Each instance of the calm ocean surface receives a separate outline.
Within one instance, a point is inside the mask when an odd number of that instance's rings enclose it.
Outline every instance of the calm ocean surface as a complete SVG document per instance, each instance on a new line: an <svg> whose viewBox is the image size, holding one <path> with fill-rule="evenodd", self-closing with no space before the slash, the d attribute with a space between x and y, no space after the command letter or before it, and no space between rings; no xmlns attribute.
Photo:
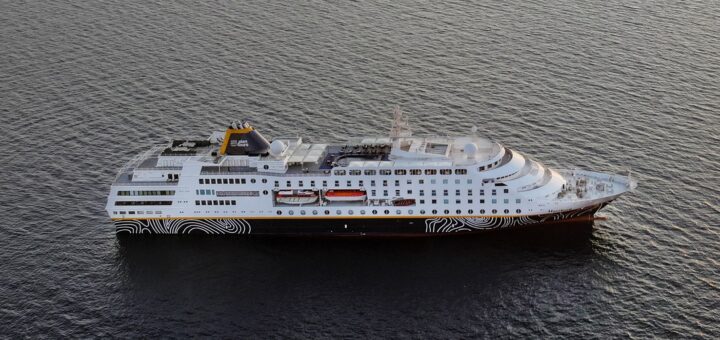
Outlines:
<svg viewBox="0 0 720 340"><path fill-rule="evenodd" d="M0 338L120 337L363 338L567 337L720 338L720 4L716 1L293 1L0 1L0 294ZM279 240L253 239L145 241L119 245L104 209L105 197L116 171L133 155L170 137L203 136L235 119L247 118L267 136L303 134L310 141L339 141L349 136L385 134L394 104L410 113L416 134L463 134L476 124L481 133L552 166L622 172L630 168L641 183L636 193L624 196L599 214L608 220L595 222L591 236L556 241L457 239L388 240Z"/></svg>

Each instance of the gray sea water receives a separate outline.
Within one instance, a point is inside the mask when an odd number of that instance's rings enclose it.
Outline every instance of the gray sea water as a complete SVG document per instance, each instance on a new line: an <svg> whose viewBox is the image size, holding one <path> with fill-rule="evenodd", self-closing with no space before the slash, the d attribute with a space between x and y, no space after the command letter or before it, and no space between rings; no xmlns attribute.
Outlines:
<svg viewBox="0 0 720 340"><path fill-rule="evenodd" d="M588 338L720 338L720 4L716 1L536 1L153 1L0 1L0 338L120 337L361 338L569 337ZM120 245L103 207L114 174L131 156L170 137L203 136L235 119L247 118L267 136L302 134L308 141L341 140L348 136L385 134L395 104L411 114L416 134L463 134L476 124L481 133L552 166L621 172L631 168L641 187L602 211L590 237L557 244L459 239L394 241L270 240L245 239L152 241Z"/></svg>

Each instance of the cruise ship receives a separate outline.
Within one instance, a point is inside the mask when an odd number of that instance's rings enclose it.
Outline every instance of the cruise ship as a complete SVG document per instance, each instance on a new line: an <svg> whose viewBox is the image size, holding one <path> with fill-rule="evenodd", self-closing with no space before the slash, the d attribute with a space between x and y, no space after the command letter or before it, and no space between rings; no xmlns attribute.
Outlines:
<svg viewBox="0 0 720 340"><path fill-rule="evenodd" d="M153 147L130 160L119 172L111 186L106 209L115 226L117 235L152 234L222 234L375 236L441 235L484 232L520 228L539 228L547 224L593 219L596 212L626 192L634 190L638 183L629 176L574 169L552 169L525 155L477 134L476 127L467 136L413 136L405 113L396 108L388 136L356 138L340 144L305 143L301 137L276 137L268 140L247 121L232 122L225 131L213 132L208 138L175 140Z"/></svg>

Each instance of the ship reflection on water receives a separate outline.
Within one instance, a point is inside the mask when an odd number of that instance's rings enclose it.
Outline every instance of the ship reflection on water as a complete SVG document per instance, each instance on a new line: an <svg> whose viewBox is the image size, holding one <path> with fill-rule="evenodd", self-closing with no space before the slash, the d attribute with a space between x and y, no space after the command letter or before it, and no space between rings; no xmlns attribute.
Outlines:
<svg viewBox="0 0 720 340"><path fill-rule="evenodd" d="M291 326L338 317L349 322L381 322L383 314L401 312L423 319L421 314L431 311L450 313L450 309L472 302L470 306L461 307L462 313L473 313L479 308L493 308L506 302L500 296L522 296L525 289L539 289L560 294L567 290L565 276L583 277L592 271L592 262L601 255L594 251L592 237L593 221L576 224L552 225L537 229L456 237L396 239L340 238L311 238L209 237L131 238L118 243L118 258L124 294L122 301L126 310L150 317L154 315L173 315L171 322L183 323L198 320L215 320L201 327L250 330L260 336L282 335L282 331L263 328L274 318L284 318ZM147 305L155 306L148 312Z"/></svg>

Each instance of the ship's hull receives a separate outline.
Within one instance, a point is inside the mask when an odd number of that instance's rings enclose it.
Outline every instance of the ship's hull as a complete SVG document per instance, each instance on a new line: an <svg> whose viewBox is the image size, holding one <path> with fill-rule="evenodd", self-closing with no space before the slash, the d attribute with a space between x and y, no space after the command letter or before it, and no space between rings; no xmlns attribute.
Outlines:
<svg viewBox="0 0 720 340"><path fill-rule="evenodd" d="M239 235L292 236L429 236L491 232L552 223L575 222L592 219L595 213L610 202L573 210L539 215L471 217L395 217L379 218L375 217L301 218L275 218L259 219L237 218L187 219L139 219L114 221L118 237L137 235L213 235L232 234Z"/></svg>

